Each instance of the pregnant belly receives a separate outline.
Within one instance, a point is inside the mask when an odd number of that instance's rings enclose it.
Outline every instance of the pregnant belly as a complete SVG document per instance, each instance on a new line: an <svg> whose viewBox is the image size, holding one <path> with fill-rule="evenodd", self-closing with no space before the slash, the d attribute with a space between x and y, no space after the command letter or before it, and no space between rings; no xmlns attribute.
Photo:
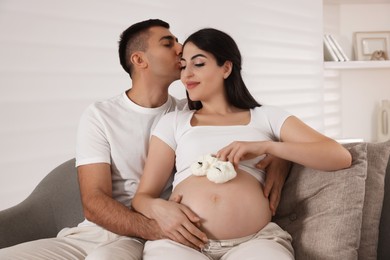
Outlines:
<svg viewBox="0 0 390 260"><path fill-rule="evenodd" d="M271 219L271 212L269 208L269 201L263 194L263 190L261 185L254 177L247 173L239 170L236 178L226 183L221 184L217 184L210 181L205 177L191 176L178 184L172 194L172 196L178 195L182 195L182 199L181 203L187 206L196 214L201 218L201 230L205 232L210 239L229 239L247 236L255 233L265 226Z"/></svg>

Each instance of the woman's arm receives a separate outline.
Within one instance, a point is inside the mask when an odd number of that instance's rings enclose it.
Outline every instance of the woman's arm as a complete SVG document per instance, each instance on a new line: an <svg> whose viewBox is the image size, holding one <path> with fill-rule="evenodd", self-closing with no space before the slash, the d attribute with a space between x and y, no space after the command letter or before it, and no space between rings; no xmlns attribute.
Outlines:
<svg viewBox="0 0 390 260"><path fill-rule="evenodd" d="M311 128L296 117L291 116L284 123L281 130L281 142L274 143L269 149L271 154L280 154L282 158L289 157L291 161L313 168L328 171L337 170L350 167L352 162L352 157L348 150L334 140L325 136Z"/></svg>
<svg viewBox="0 0 390 260"><path fill-rule="evenodd" d="M234 142L219 151L216 155L222 160L228 160L237 165L240 160L254 157L265 154L271 154L286 160L301 164L311 168L328 171L337 170L349 167L352 161L351 154L341 145L332 139L321 134L310 127L294 116L290 116L284 123L281 129L281 142L268 141L252 142Z"/></svg>
<svg viewBox="0 0 390 260"><path fill-rule="evenodd" d="M168 181L173 169L175 160L175 152L167 144L157 137L152 136L150 143L148 154L143 174L135 196L132 202L132 207L139 212L151 219L155 219L163 231L169 238L173 240L189 246L198 248L203 247L207 239L206 235L198 229L200 218L193 213L189 208L184 205L171 201L164 200L159 198L162 191Z"/></svg>

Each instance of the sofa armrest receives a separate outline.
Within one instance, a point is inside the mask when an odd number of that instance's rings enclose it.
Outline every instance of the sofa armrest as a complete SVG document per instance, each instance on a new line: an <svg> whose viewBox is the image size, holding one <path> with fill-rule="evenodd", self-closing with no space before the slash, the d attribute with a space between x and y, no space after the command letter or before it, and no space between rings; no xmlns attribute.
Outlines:
<svg viewBox="0 0 390 260"><path fill-rule="evenodd" d="M76 169L75 166L75 160L71 159L52 170L37 186L31 194L24 201L17 205L6 210L0 211L0 248L11 246L16 244L33 240L51 237L55 237L60 230L65 227L74 227L84 219L83 215Z"/></svg>
<svg viewBox="0 0 390 260"><path fill-rule="evenodd" d="M56 230L52 215L48 209L47 205L47 201L41 200L33 199L29 198L15 206L0 212L0 248L3 248L24 242L44 238L56 236Z"/></svg>

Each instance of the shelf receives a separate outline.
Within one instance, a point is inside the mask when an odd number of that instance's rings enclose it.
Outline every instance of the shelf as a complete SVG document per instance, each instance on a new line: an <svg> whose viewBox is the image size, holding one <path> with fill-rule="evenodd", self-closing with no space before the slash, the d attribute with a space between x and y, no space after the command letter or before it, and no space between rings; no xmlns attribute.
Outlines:
<svg viewBox="0 0 390 260"><path fill-rule="evenodd" d="M390 2L390 0L324 0L323 3L326 4L389 4Z"/></svg>
<svg viewBox="0 0 390 260"><path fill-rule="evenodd" d="M390 60L385 60L387 61L358 61L338 62L324 62L324 68L327 69L338 69L336 70L345 69L390 69Z"/></svg>

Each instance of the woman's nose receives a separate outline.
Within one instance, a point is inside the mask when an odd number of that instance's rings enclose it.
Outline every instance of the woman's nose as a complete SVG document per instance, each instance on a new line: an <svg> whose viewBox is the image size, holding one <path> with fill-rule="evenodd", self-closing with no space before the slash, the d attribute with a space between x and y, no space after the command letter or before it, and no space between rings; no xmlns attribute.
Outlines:
<svg viewBox="0 0 390 260"><path fill-rule="evenodd" d="M181 73L181 77L184 78L188 78L192 76L193 74L192 72L188 67L187 65L184 69L182 69Z"/></svg>

